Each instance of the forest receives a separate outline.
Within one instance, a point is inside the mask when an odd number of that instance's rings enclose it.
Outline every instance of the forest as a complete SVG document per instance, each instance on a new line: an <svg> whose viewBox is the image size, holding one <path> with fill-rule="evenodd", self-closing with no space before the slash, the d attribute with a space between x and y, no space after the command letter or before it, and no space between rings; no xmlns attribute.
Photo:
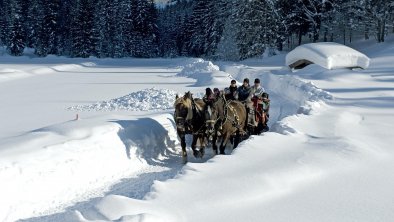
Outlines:
<svg viewBox="0 0 394 222"><path fill-rule="evenodd" d="M387 35L394 32L394 0L214 0L171 0L166 6L158 7L153 0L0 0L0 48L12 56L22 56L25 48L32 48L37 56L55 55L73 57L87 57L110 58L133 57L141 58L186 56L225 60L243 60L247 58L269 56L284 50L289 50L301 44L309 42L334 41L347 45L356 39L374 39L378 42L384 42Z"/></svg>

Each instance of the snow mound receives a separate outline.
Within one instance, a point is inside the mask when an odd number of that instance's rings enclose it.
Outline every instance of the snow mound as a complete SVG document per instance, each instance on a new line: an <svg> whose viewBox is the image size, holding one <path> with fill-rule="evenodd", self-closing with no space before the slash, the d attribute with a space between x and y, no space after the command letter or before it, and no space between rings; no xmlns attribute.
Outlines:
<svg viewBox="0 0 394 222"><path fill-rule="evenodd" d="M186 77L195 79L198 81L193 85L196 86L220 85L227 85L232 76L227 73L220 70L219 66L215 65L210 61L206 61L202 59L196 59L191 62L183 67L182 71L177 74L177 76L182 77Z"/></svg>
<svg viewBox="0 0 394 222"><path fill-rule="evenodd" d="M321 43L314 43L306 44L299 46L287 54L286 59L286 65L292 67L290 68L295 68L313 63L321 66L327 69L346 68L360 67L364 69L368 68L370 60L367 56L349 47L337 43L329 42L325 42Z"/></svg>
<svg viewBox="0 0 394 222"><path fill-rule="evenodd" d="M172 90L166 89L161 89L151 88L149 89L145 89L140 91L134 92L122 97L113 99L108 101L103 101L88 105L80 105L69 107L68 110L75 111L114 111L118 110L137 111L161 110L172 109L175 99L177 92Z"/></svg>
<svg viewBox="0 0 394 222"><path fill-rule="evenodd" d="M196 60L184 66L183 70L179 73L177 75L179 76L192 77L197 73L209 73L214 71L218 71L220 70L218 66L213 64L211 61L206 61L202 59L196 59Z"/></svg>

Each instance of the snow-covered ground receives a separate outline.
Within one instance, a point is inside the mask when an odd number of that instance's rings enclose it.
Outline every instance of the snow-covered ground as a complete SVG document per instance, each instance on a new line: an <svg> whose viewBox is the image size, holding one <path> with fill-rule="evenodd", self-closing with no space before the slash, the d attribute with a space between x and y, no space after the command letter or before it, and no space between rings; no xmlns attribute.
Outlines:
<svg viewBox="0 0 394 222"><path fill-rule="evenodd" d="M371 58L370 66L367 70L347 69L326 70L314 64L293 73L285 65L285 55L280 55L263 61L249 60L242 63L213 62L196 59L72 59L55 57L39 58L1 56L0 64L0 114L2 118L0 132L0 221L228 221L391 221L394 216L394 152L392 148L394 137L392 130L394 123L394 49L394 38L385 43L372 47L359 43L359 50ZM199 96L206 86L224 88L232 77L241 82L244 77L260 78L272 101L270 125L271 131L243 142L231 155L213 156L211 151L201 160L189 156L189 163L182 165L179 142L175 131L171 105L176 94L190 91Z"/></svg>

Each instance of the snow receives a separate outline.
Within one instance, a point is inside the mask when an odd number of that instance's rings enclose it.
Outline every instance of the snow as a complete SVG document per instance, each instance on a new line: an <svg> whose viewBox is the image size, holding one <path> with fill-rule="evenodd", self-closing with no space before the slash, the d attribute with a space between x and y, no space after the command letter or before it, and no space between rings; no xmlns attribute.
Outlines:
<svg viewBox="0 0 394 222"><path fill-rule="evenodd" d="M321 66L327 69L349 68L360 67L364 69L368 68L370 61L370 59L364 54L344 45L338 43L328 42L324 42L320 43L311 43L302 45L297 47L286 55L286 65L292 67L300 65L298 62L305 60Z"/></svg>
<svg viewBox="0 0 394 222"><path fill-rule="evenodd" d="M371 58L369 69L342 69L328 70L315 64L291 73L285 65L284 55L275 56L262 61L249 60L242 63L214 62L198 59L69 59L60 57L36 58L4 56L0 63L0 69L11 78L0 83L1 123L0 138L0 221L173 221L333 221L391 221L394 216L393 188L394 184L394 170L393 134L394 112L393 66L394 52L385 50L391 47L391 38L386 44L359 49ZM169 105L176 93L191 91L199 97L206 87L226 87L232 77L240 82L245 78L260 78L271 99L270 123L271 131L242 142L236 150L226 147L226 155L214 156L209 148L204 159L194 159L188 148L189 162L183 166L171 109ZM14 77L19 73L26 73L23 77ZM74 121L76 112L81 118ZM107 104L108 108L103 109L101 104Z"/></svg>
<svg viewBox="0 0 394 222"><path fill-rule="evenodd" d="M210 61L206 61L202 59L192 59L188 64L184 65L182 71L176 75L178 76L192 78L197 80L193 86L199 86L220 85L227 84L233 79L232 76L225 72L220 71L219 66L215 65Z"/></svg>
<svg viewBox="0 0 394 222"><path fill-rule="evenodd" d="M110 111L119 110L140 111L157 110L161 110L172 109L175 98L178 93L172 90L151 88L135 92L129 94L125 96L107 101L98 102L94 104L88 105L81 105L69 107L68 110L83 111Z"/></svg>

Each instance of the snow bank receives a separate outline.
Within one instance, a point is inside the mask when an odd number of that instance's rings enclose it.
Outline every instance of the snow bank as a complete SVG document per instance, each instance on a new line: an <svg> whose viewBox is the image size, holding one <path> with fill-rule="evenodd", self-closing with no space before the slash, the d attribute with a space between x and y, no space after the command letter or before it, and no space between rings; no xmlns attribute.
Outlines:
<svg viewBox="0 0 394 222"><path fill-rule="evenodd" d="M28 77L29 75L29 74L19 70L6 68L4 69L0 69L0 83L3 82L16 79Z"/></svg>
<svg viewBox="0 0 394 222"><path fill-rule="evenodd" d="M122 120L106 123L99 123L94 119L71 121L37 130L21 136L0 141L0 205L0 221L13 221L23 218L43 215L56 212L60 209L65 208L64 204L71 205L90 198L104 195L112 185L122 179L141 173L149 173L153 167L160 168L157 164L165 162L170 156L179 157L175 150L177 135L172 123L172 114L164 114L140 119ZM138 187L133 192L141 192L148 187ZM147 215L142 218L152 218Z"/></svg>
<svg viewBox="0 0 394 222"><path fill-rule="evenodd" d="M69 107L68 110L77 111L113 111L118 110L137 111L160 110L172 109L175 99L177 92L169 89L161 89L151 88L131 93L125 96L107 101L104 101L89 105L80 105Z"/></svg>
<svg viewBox="0 0 394 222"><path fill-rule="evenodd" d="M77 64L61 64L53 66L43 67L38 67L40 68L35 67L20 69L21 68L17 66L14 68L10 68L0 69L0 82L4 82L6 81L18 79L25 78L33 76L40 75L52 74L58 72L70 72L74 70L82 69L84 66L87 67L91 67L96 65L95 63L91 62L83 62L85 63Z"/></svg>
<svg viewBox="0 0 394 222"><path fill-rule="evenodd" d="M182 71L177 74L177 76L184 77L192 78L198 80L193 86L207 86L217 85L215 86L222 85L227 85L233 77L227 73L220 71L219 66L215 65L210 61L206 61L202 59L195 59L194 61L190 62L183 67Z"/></svg>
<svg viewBox="0 0 394 222"><path fill-rule="evenodd" d="M360 67L364 69L368 68L370 60L367 56L351 48L337 43L329 42L325 42L321 43L314 43L306 44L299 46L287 54L286 59L286 65L292 68L305 64L315 63L327 69L346 68Z"/></svg>
<svg viewBox="0 0 394 222"><path fill-rule="evenodd" d="M233 77L241 82L245 78L249 78L252 83L255 78L260 78L262 84L265 89L270 95L271 102L270 115L270 125L285 117L297 113L309 114L319 103L333 99L333 96L328 92L317 87L311 82L305 82L293 75L278 73L283 71L277 69L279 68L274 67L274 71L267 71L264 66L261 70L244 65L233 65L223 65L222 68L225 71L230 73Z"/></svg>

